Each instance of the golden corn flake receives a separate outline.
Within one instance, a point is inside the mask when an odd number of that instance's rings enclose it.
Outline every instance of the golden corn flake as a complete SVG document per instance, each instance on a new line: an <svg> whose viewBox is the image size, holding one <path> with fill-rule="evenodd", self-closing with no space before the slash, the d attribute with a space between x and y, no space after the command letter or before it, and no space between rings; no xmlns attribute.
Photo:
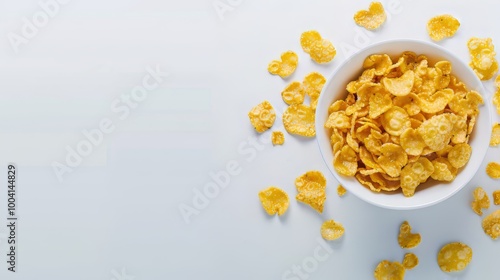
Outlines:
<svg viewBox="0 0 500 280"><path fill-rule="evenodd" d="M500 190L496 190L492 193L493 199L493 201L495 205L500 205Z"/></svg>
<svg viewBox="0 0 500 280"><path fill-rule="evenodd" d="M496 77L495 81L496 91L493 96L492 101L494 105L496 108L497 113L500 114L500 75Z"/></svg>
<svg viewBox="0 0 500 280"><path fill-rule="evenodd" d="M310 205L314 209L320 213L324 212L323 211L324 203L326 199L326 180L322 173L318 171L309 171L295 179L295 183L298 193L296 197L297 200L304 203Z"/></svg>
<svg viewBox="0 0 500 280"><path fill-rule="evenodd" d="M361 10L355 13L354 20L358 25L363 27L369 30L373 30L378 28L385 22L386 18L386 14L382 3L378 2L371 2L368 10Z"/></svg>
<svg viewBox="0 0 500 280"><path fill-rule="evenodd" d="M417 256L413 253L406 253L403 260L402 264L405 269L410 270L414 268L419 264L419 260Z"/></svg>
<svg viewBox="0 0 500 280"><path fill-rule="evenodd" d="M395 136L399 136L407 129L411 127L411 123L410 118L406 110L402 109L401 107L393 106L386 112L382 115L380 120L383 127L388 134Z"/></svg>
<svg viewBox="0 0 500 280"><path fill-rule="evenodd" d="M411 233L411 227L407 221L405 221L401 224L398 238L398 242L401 248L405 249L409 249L417 247L419 245L421 241L421 237L419 233Z"/></svg>
<svg viewBox="0 0 500 280"><path fill-rule="evenodd" d="M500 209L493 212L484 218L482 222L482 226L485 233L493 239L497 239L500 235Z"/></svg>
<svg viewBox="0 0 500 280"><path fill-rule="evenodd" d="M442 271L447 272L456 272L465 269L472 259L473 254L472 250L468 245L458 242L453 242L443 246L440 250L437 256L437 262Z"/></svg>
<svg viewBox="0 0 500 280"><path fill-rule="evenodd" d="M380 76L386 74L389 70L392 65L392 61L389 55L385 54L373 54L366 58L363 63L363 68L366 69L374 69L374 74Z"/></svg>
<svg viewBox="0 0 500 280"><path fill-rule="evenodd" d="M448 88L449 89L444 89L436 92L431 95L427 93L421 93L418 95L412 94L412 96L418 106L422 112L427 113L434 114L439 112L445 109L448 104L455 96L453 90Z"/></svg>
<svg viewBox="0 0 500 280"><path fill-rule="evenodd" d="M321 229L321 233L322 237L326 240L334 240L339 238L343 235L345 230L344 229L343 225L333 220L327 220L322 224Z"/></svg>
<svg viewBox="0 0 500 280"><path fill-rule="evenodd" d="M400 144L401 146L408 155L418 156L422 154L423 150L426 146L425 142L421 136L416 130L412 128L408 128L401 134L400 139Z"/></svg>
<svg viewBox="0 0 500 280"><path fill-rule="evenodd" d="M261 133L267 130L272 127L276 118L276 114L274 109L271 104L267 101L263 101L263 102L255 106L248 114L251 123L257 132Z"/></svg>
<svg viewBox="0 0 500 280"><path fill-rule="evenodd" d="M297 54L292 51L287 51L281 55L281 60L273 60L270 64L269 62L268 69L269 73L274 75L278 75L282 78L285 78L291 75L295 70L298 64L298 58Z"/></svg>
<svg viewBox="0 0 500 280"><path fill-rule="evenodd" d="M313 45L317 42L322 40L322 38L319 32L314 30L310 30L310 31L303 32L300 39L301 46L304 51L304 52L309 53Z"/></svg>
<svg viewBox="0 0 500 280"><path fill-rule="evenodd" d="M347 190L341 185L340 184L337 188L337 193L339 197L340 197L344 196L347 192Z"/></svg>
<svg viewBox="0 0 500 280"><path fill-rule="evenodd" d="M270 216L275 215L276 213L280 216L285 213L288 208L289 204L289 198L287 193L283 190L279 188L272 186L259 192L259 198L264 209Z"/></svg>
<svg viewBox="0 0 500 280"><path fill-rule="evenodd" d="M380 149L381 154L376 161L385 172L387 174L392 177L397 177L401 174L401 169L406 165L408 160L407 155L404 151L402 147L396 144L390 143L386 143L381 146Z"/></svg>
<svg viewBox="0 0 500 280"><path fill-rule="evenodd" d="M449 182L454 180L457 175L458 170L454 167L451 164L446 158L438 158L434 160L433 159L432 163L434 167L434 171L431 175L431 178L438 181L444 181Z"/></svg>
<svg viewBox="0 0 500 280"><path fill-rule="evenodd" d="M348 146L344 146L342 149L335 154L334 160L333 164L336 171L343 175L348 176L355 176L358 166L358 161L356 152L352 148Z"/></svg>
<svg viewBox="0 0 500 280"><path fill-rule="evenodd" d="M450 118L450 114L443 114L441 115L436 115L425 121L422 124L417 130L422 137L426 145L430 148L435 151L443 149L450 141L452 136L453 124Z"/></svg>
<svg viewBox="0 0 500 280"><path fill-rule="evenodd" d="M488 209L490 206L490 201L488 196L484 189L480 187L478 187L474 189L473 194L473 200L471 204L473 211L477 214L481 216L483 214L482 209Z"/></svg>
<svg viewBox="0 0 500 280"><path fill-rule="evenodd" d="M284 135L283 132L279 131L273 131L272 134L272 144L275 145L283 145L285 141Z"/></svg>
<svg viewBox="0 0 500 280"><path fill-rule="evenodd" d="M486 168L486 172L491 178L495 179L499 179L500 177L500 164L496 162L489 162Z"/></svg>
<svg viewBox="0 0 500 280"><path fill-rule="evenodd" d="M300 82L296 81L290 83L281 93L283 101L288 105L298 104L302 104L304 100L305 93L303 88Z"/></svg>
<svg viewBox="0 0 500 280"><path fill-rule="evenodd" d="M390 109L393 105L391 97L389 94L374 94L370 96L369 101L369 118L374 119L383 114Z"/></svg>
<svg viewBox="0 0 500 280"><path fill-rule="evenodd" d="M304 78L302 85L303 88L306 95L307 94L310 98L310 104L312 109L315 110L317 105L318 100L321 92L326 81L325 77L321 74L317 72L312 72L307 75Z"/></svg>
<svg viewBox="0 0 500 280"><path fill-rule="evenodd" d="M403 96L408 95L411 91L413 87L414 81L414 72L412 71L406 71L403 75L397 78L384 78L382 79L382 83L384 86L386 90L387 90L392 94L396 96Z"/></svg>
<svg viewBox="0 0 500 280"><path fill-rule="evenodd" d="M374 274L374 278L377 280L403 280L404 278L405 273L405 269L403 265L401 263L397 262L391 262L387 260L384 260L379 263L375 269Z"/></svg>
<svg viewBox="0 0 500 280"><path fill-rule="evenodd" d="M428 33L432 40L437 41L454 36L460 26L460 22L457 19L450 15L440 15L432 18L428 21L427 25L427 29Z"/></svg>
<svg viewBox="0 0 500 280"><path fill-rule="evenodd" d="M495 123L492 128L492 133L490 141L490 146L495 146L500 145L500 125L499 123Z"/></svg>
<svg viewBox="0 0 500 280"><path fill-rule="evenodd" d="M494 76L498 69L498 63L495 57L496 53L494 50L494 46L491 38L478 38L474 37L469 40L467 44L471 58L470 66L481 80L488 80Z"/></svg>
<svg viewBox="0 0 500 280"><path fill-rule="evenodd" d="M409 197L413 196L417 187L422 183L426 182L429 177L435 172L435 168L432 162L430 162L426 157L421 157L413 162L408 164L402 169L400 177L401 182L401 186L404 196Z"/></svg>
<svg viewBox="0 0 500 280"><path fill-rule="evenodd" d="M448 157L447 155L448 160L452 166L456 168L460 168L466 165L470 158L472 151L472 150L471 146L466 143L462 143L456 145L452 147L448 153Z"/></svg>
<svg viewBox="0 0 500 280"><path fill-rule="evenodd" d="M301 104L295 104L288 107L285 111L282 118L284 126L288 133L294 134L307 137L315 137L315 114L313 109L309 106Z"/></svg>
<svg viewBox="0 0 500 280"><path fill-rule="evenodd" d="M329 62L333 60L336 54L336 50L332 43L329 40L323 39L313 43L310 49L310 55L311 59L320 64L324 64Z"/></svg>

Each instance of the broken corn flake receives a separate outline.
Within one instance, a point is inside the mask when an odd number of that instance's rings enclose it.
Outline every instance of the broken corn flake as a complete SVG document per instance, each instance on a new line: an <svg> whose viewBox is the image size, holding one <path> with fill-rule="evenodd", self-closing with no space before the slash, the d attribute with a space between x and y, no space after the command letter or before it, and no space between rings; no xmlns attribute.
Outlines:
<svg viewBox="0 0 500 280"><path fill-rule="evenodd" d="M485 217L482 222L482 227L485 233L489 236L494 240L498 238L500 235L500 209L498 209Z"/></svg>
<svg viewBox="0 0 500 280"><path fill-rule="evenodd" d="M428 21L427 26L427 31L432 40L436 41L440 41L446 38L453 37L460 27L460 23L457 19L450 15L444 14L446 15L439 15L432 18Z"/></svg>
<svg viewBox="0 0 500 280"><path fill-rule="evenodd" d="M321 232L320 230L322 237L326 240L335 240L339 238L344 234L345 230L342 224L334 221L335 220L328 220L323 223L321 227Z"/></svg>
<svg viewBox="0 0 500 280"><path fill-rule="evenodd" d="M500 177L500 164L496 162L489 162L486 168L486 172L491 178L495 179L499 179Z"/></svg>
<svg viewBox="0 0 500 280"><path fill-rule="evenodd" d="M419 260L417 256L413 253L406 253L403 260L402 264L405 269L410 270L414 268L419 264Z"/></svg>
<svg viewBox="0 0 500 280"><path fill-rule="evenodd" d="M344 196L347 192L347 190L341 185L340 184L337 188L337 193L339 197L340 197Z"/></svg>
<svg viewBox="0 0 500 280"><path fill-rule="evenodd" d="M326 180L323 174L319 171L313 171L309 171L300 176L296 178L295 183L296 188L298 192L296 199L301 202L309 205L318 212L321 213L323 212L324 203L326 199Z"/></svg>
<svg viewBox="0 0 500 280"><path fill-rule="evenodd" d="M421 235L418 233L412 233L411 231L411 227L407 221L405 221L401 224L398 239L398 243L402 249L409 249L417 247L420 244L421 240Z"/></svg>
<svg viewBox="0 0 500 280"><path fill-rule="evenodd" d="M285 78L289 76L294 72L297 67L298 63L298 58L297 54L292 51L289 51L282 53L281 58L280 60L273 60L270 64L269 62L268 69L269 73L274 75L278 75L282 78Z"/></svg>
<svg viewBox="0 0 500 280"><path fill-rule="evenodd" d="M309 106L301 104L295 104L288 107L283 114L282 120L285 128L288 133L302 136L307 137L314 137L316 133L315 130L315 111Z"/></svg>
<svg viewBox="0 0 500 280"><path fill-rule="evenodd" d="M401 263L397 262L391 262L387 260L382 260L376 267L374 273L374 278L377 280L403 280L404 278L405 273L405 269L403 265Z"/></svg>
<svg viewBox="0 0 500 280"><path fill-rule="evenodd" d="M463 243L457 242L453 242L447 244L442 247L438 253L437 258L437 262L442 271L447 272L455 272L464 270L468 265L472 259L473 253L471 248L467 245Z"/></svg>
<svg viewBox="0 0 500 280"><path fill-rule="evenodd" d="M378 2L371 2L369 6L368 10L361 10L355 13L354 17L353 17L356 24L369 30L374 30L378 28L385 22L386 18L386 14L382 3Z"/></svg>
<svg viewBox="0 0 500 280"><path fill-rule="evenodd" d="M496 205L500 205L500 190L495 190L492 194L493 199L493 203Z"/></svg>
<svg viewBox="0 0 500 280"><path fill-rule="evenodd" d="M473 192L473 200L471 204L471 207L474 212L480 216L483 214L482 209L488 209L490 206L490 200L487 194L482 187L476 187Z"/></svg>
<svg viewBox="0 0 500 280"><path fill-rule="evenodd" d="M257 132L261 133L267 130L272 127L276 118L276 114L274 109L270 103L266 100L252 108L248 115L251 123Z"/></svg>
<svg viewBox="0 0 500 280"><path fill-rule="evenodd" d="M500 125L499 123L495 123L492 127L492 133L490 141L490 146L496 146L500 145Z"/></svg>
<svg viewBox="0 0 500 280"><path fill-rule="evenodd" d="M289 198L287 193L283 190L277 187L272 186L259 192L259 198L264 209L268 215L275 215L276 213L280 216L284 214L287 210L289 205Z"/></svg>
<svg viewBox="0 0 500 280"><path fill-rule="evenodd" d="M272 144L275 145L283 145L285 141L284 135L283 132L279 131L273 131L272 134Z"/></svg>
<svg viewBox="0 0 500 280"><path fill-rule="evenodd" d="M498 63L496 59L496 53L494 50L494 46L491 38L480 38L472 37L467 43L471 59L470 66L481 80L488 80L496 74L498 70Z"/></svg>

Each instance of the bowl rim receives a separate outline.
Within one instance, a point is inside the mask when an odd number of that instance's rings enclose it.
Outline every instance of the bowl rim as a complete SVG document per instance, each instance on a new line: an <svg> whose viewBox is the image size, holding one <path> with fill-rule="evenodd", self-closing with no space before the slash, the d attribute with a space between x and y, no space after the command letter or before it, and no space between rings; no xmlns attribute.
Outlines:
<svg viewBox="0 0 500 280"><path fill-rule="evenodd" d="M344 67L360 55L371 49L375 49L383 45L388 45L398 43L403 43L418 44L433 48L447 56L451 57L465 66L466 72L460 76L471 76L471 79L475 80L476 86L467 85L470 91L472 89L479 91L485 103L484 108L481 113L486 115L486 120L489 128L492 124L491 103L488 97L489 93L485 88L483 84L467 63L452 52L437 44L417 39L390 39L374 43L360 49L345 59L333 72L328 78L326 83L323 88L319 97L317 109L315 113L316 140L322 158L328 169L338 182L360 199L371 204L382 208L396 210L411 210L425 208L439 203L453 196L465 187L475 176L483 162L487 152L488 148L484 149L483 154L479 156L480 162L474 163L474 167L469 171L470 175L451 191L442 196L430 201L416 205L390 205L375 201L357 193L356 191L350 191L351 187L347 185L342 175L338 174L327 160L324 153L321 136L323 136L325 116L321 113L328 113L322 108L327 108L324 104L327 98L331 96L325 93L329 88L335 77ZM490 140L491 134L491 129L486 131L487 135L480 136ZM384 195L379 193L373 195ZM361 184L354 179L360 186ZM417 51L414 49L408 51ZM373 54L381 52L373 52Z"/></svg>

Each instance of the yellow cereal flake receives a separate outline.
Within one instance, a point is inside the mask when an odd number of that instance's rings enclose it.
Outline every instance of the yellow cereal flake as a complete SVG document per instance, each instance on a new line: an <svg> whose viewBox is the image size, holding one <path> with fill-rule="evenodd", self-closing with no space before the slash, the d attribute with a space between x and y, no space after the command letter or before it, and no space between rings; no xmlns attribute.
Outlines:
<svg viewBox="0 0 500 280"><path fill-rule="evenodd" d="M272 127L276 118L276 114L274 109L271 104L267 101L263 101L263 102L255 106L248 114L251 123L257 132L261 133L267 130Z"/></svg>
<svg viewBox="0 0 500 280"><path fill-rule="evenodd" d="M289 204L289 198L287 193L283 190L276 187L272 186L259 192L259 198L264 209L268 215L275 215L276 213L280 216L284 214L288 208Z"/></svg>
<svg viewBox="0 0 500 280"><path fill-rule="evenodd" d="M493 239L497 239L500 235L500 209L498 209L487 216L483 219L482 223L482 227L485 233Z"/></svg>
<svg viewBox="0 0 500 280"><path fill-rule="evenodd" d="M347 192L347 190L341 185L340 184L337 188L337 193L339 197L340 197L344 196Z"/></svg>
<svg viewBox="0 0 500 280"><path fill-rule="evenodd" d="M438 253L437 258L437 262L442 271L447 272L454 272L461 271L466 268L472 259L473 253L471 248L467 245L463 243L459 242L452 242L443 246Z"/></svg>
<svg viewBox="0 0 500 280"><path fill-rule="evenodd" d="M336 171L343 175L348 176L354 176L356 173L358 165L358 161L356 152L352 148L348 146L344 146L342 149L335 154L334 160L333 164Z"/></svg>
<svg viewBox="0 0 500 280"><path fill-rule="evenodd" d="M402 170L400 175L401 185L402 191L404 196L409 197L413 196L417 187L422 183L426 182L429 177L434 173L435 169L434 165L425 157L421 157L413 162L406 165Z"/></svg>
<svg viewBox="0 0 500 280"><path fill-rule="evenodd" d="M304 52L309 53L313 45L317 42L322 40L322 38L319 32L314 30L310 30L302 33L300 40L301 46L304 51Z"/></svg>
<svg viewBox="0 0 500 280"><path fill-rule="evenodd" d="M373 30L378 28L385 22L386 18L386 14L382 3L378 2L371 2L368 10L361 10L355 13L354 20L358 25L363 27L369 30Z"/></svg>
<svg viewBox="0 0 500 280"><path fill-rule="evenodd" d="M498 70L498 63L496 59L496 54L493 43L491 38L478 38L474 37L469 40L467 44L471 58L470 66L481 80L488 80L494 76Z"/></svg>
<svg viewBox="0 0 500 280"><path fill-rule="evenodd" d="M383 86L384 84L385 89L395 96L403 96L408 95L411 91L413 87L414 81L414 72L410 70L411 71L406 71L403 75L397 78L383 78L382 81Z"/></svg>
<svg viewBox="0 0 500 280"><path fill-rule="evenodd" d="M466 143L462 143L456 145L452 147L448 153L448 157L447 155L448 160L453 167L457 168L461 168L466 165L470 158L472 151L472 150L471 146Z"/></svg>
<svg viewBox="0 0 500 280"><path fill-rule="evenodd" d="M398 242L401 248L405 249L409 249L417 247L420 243L421 241L421 237L419 233L411 233L411 227L407 221L405 221L401 224L398 238Z"/></svg>
<svg viewBox="0 0 500 280"><path fill-rule="evenodd" d="M496 91L493 96L492 101L493 103L496 108L497 113L500 114L500 75L498 75L495 80Z"/></svg>
<svg viewBox="0 0 500 280"><path fill-rule="evenodd" d="M305 94L307 94L310 98L310 105L313 110L315 110L320 94L326 81L325 77L321 74L317 72L311 72L305 76L302 84Z"/></svg>
<svg viewBox="0 0 500 280"><path fill-rule="evenodd" d="M427 29L428 33L432 40L437 41L454 36L460 26L460 22L457 19L450 15L439 15L432 18L428 21L427 25Z"/></svg>
<svg viewBox="0 0 500 280"><path fill-rule="evenodd" d="M402 107L393 106L386 112L381 116L381 123L386 132L394 136L399 136L407 129L411 127L411 123L410 118L407 112Z"/></svg>
<svg viewBox="0 0 500 280"><path fill-rule="evenodd" d="M281 60L274 60L269 63L268 68L269 73L274 75L278 75L282 78L285 78L291 75L295 70L298 64L298 58L297 54L292 51L286 51L288 52L284 52L281 56Z"/></svg>
<svg viewBox="0 0 500 280"><path fill-rule="evenodd" d="M434 167L434 171L431 175L431 178L438 181L444 181L449 182L454 180L457 175L458 170L454 167L451 164L446 158L438 158L432 161Z"/></svg>
<svg viewBox="0 0 500 280"><path fill-rule="evenodd" d="M490 146L496 146L500 145L500 125L499 123L495 123L492 128L492 133L490 141Z"/></svg>
<svg viewBox="0 0 500 280"><path fill-rule="evenodd" d="M272 134L272 144L275 145L283 145L285 141L284 135L283 132L279 131L273 131Z"/></svg>
<svg viewBox="0 0 500 280"><path fill-rule="evenodd" d="M401 174L401 169L407 164L408 158L402 147L396 144L390 143L386 143L381 146L380 149L381 154L376 161L385 172L387 174L392 177L397 177Z"/></svg>
<svg viewBox="0 0 500 280"><path fill-rule="evenodd" d="M313 109L309 106L301 104L295 104L288 107L285 111L282 118L284 126L288 133L294 134L307 137L315 137L315 114Z"/></svg>
<svg viewBox="0 0 500 280"><path fill-rule="evenodd" d="M408 128L401 134L400 139L400 144L407 154L410 155L418 156L422 154L423 150L426 146L425 142L421 136L416 130L412 128Z"/></svg>
<svg viewBox="0 0 500 280"><path fill-rule="evenodd" d="M335 220L327 220L322 224L321 229L321 233L322 237L326 240L334 240L340 238L344 233L344 228L342 224L334 221Z"/></svg>
<svg viewBox="0 0 500 280"><path fill-rule="evenodd" d="M324 64L329 62L333 60L336 54L336 50L332 43L329 40L323 39L313 43L310 49L310 53L309 53L312 60L320 64Z"/></svg>
<svg viewBox="0 0 500 280"><path fill-rule="evenodd" d="M405 269L403 265L401 263L397 262L391 262L387 260L382 260L376 267L374 273L374 278L377 280L403 280L404 278L405 273Z"/></svg>
<svg viewBox="0 0 500 280"><path fill-rule="evenodd" d="M414 268L419 264L419 260L417 256L413 253L406 253L403 260L402 264L405 269L410 270Z"/></svg>
<svg viewBox="0 0 500 280"><path fill-rule="evenodd" d="M495 179L499 179L500 177L500 164L496 162L489 162L486 168L486 172L491 178Z"/></svg>
<svg viewBox="0 0 500 280"><path fill-rule="evenodd" d="M291 83L282 91L281 95L284 102L288 105L298 104L302 104L304 101L305 93L301 83L297 81L295 81Z"/></svg>
<svg viewBox="0 0 500 280"><path fill-rule="evenodd" d="M473 200L471 204L471 207L474 212L480 216L483 214L482 209L489 209L490 205L490 201L488 196L484 189L480 187L478 187L474 189L473 194Z"/></svg>
<svg viewBox="0 0 500 280"><path fill-rule="evenodd" d="M496 190L492 193L493 199L493 201L495 205L500 205L500 190Z"/></svg>
<svg viewBox="0 0 500 280"><path fill-rule="evenodd" d="M436 151L443 149L450 141L452 136L453 127L453 123L450 119L450 114L444 114L440 115L436 115L425 121L421 125L417 130L422 137L426 145L433 150Z"/></svg>
<svg viewBox="0 0 500 280"><path fill-rule="evenodd" d="M309 205L318 212L322 214L325 200L326 200L326 180L322 173L318 171L309 171L296 178L295 183L298 193L296 197L297 200L304 203Z"/></svg>
<svg viewBox="0 0 500 280"><path fill-rule="evenodd" d="M374 69L374 74L380 76L386 74L389 70L392 65L392 61L389 55L385 54L373 54L366 58L363 63L363 69Z"/></svg>

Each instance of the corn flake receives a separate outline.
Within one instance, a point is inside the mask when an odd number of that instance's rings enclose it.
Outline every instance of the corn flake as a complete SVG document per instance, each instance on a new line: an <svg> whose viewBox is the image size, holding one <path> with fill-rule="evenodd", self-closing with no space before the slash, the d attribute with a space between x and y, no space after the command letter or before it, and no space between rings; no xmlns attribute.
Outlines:
<svg viewBox="0 0 500 280"><path fill-rule="evenodd" d="M344 196L347 192L347 190L341 185L340 184L337 188L337 193L339 197L340 197Z"/></svg>
<svg viewBox="0 0 500 280"><path fill-rule="evenodd" d="M385 172L387 174L392 177L397 177L401 174L401 169L406 165L408 160L407 155L404 151L402 147L396 144L390 143L386 143L381 146L380 149L381 154L376 161Z"/></svg>
<svg viewBox="0 0 500 280"><path fill-rule="evenodd" d="M298 193L296 197L297 200L304 203L309 205L318 212L322 214L325 200L326 200L326 180L322 173L318 171L309 171L296 178L295 183Z"/></svg>
<svg viewBox="0 0 500 280"><path fill-rule="evenodd" d="M471 58L470 66L481 80L488 80L493 77L498 70L498 63L495 57L496 53L494 50L494 46L491 38L480 38L472 37L467 43L467 44Z"/></svg>
<svg viewBox="0 0 500 280"><path fill-rule="evenodd" d="M499 123L495 123L492 128L492 133L490 141L490 146L496 146L500 145L500 125Z"/></svg>
<svg viewBox="0 0 500 280"><path fill-rule="evenodd" d="M395 96L403 96L408 95L411 91L413 87L414 81L414 72L410 70L411 71L406 71L403 75L397 78L383 78L381 81L385 88L387 90L392 94Z"/></svg>
<svg viewBox="0 0 500 280"><path fill-rule="evenodd" d="M275 215L276 213L280 216L285 213L288 208L289 204L289 198L287 193L283 190L276 187L272 186L259 192L259 198L264 209L268 215Z"/></svg>
<svg viewBox="0 0 500 280"><path fill-rule="evenodd" d="M343 175L348 176L354 176L356 173L358 165L358 161L356 152L352 148L348 146L344 146L342 149L335 154L334 160L333 164L336 171Z"/></svg>
<svg viewBox="0 0 500 280"><path fill-rule="evenodd" d="M272 144L275 145L283 145L285 141L284 135L283 132L279 131L273 131L272 134Z"/></svg>
<svg viewBox="0 0 500 280"><path fill-rule="evenodd" d="M493 212L484 218L482 222L482 226L485 233L493 239L497 239L500 235L500 209Z"/></svg>
<svg viewBox="0 0 500 280"><path fill-rule="evenodd" d="M437 256L437 262L442 271L447 272L455 272L460 271L466 268L472 259L473 253L471 248L467 245L463 243L457 242L453 242L445 245L441 248Z"/></svg>
<svg viewBox="0 0 500 280"><path fill-rule="evenodd" d="M301 46L304 51L304 52L309 53L312 47L317 41L321 41L323 39L322 38L319 32L314 30L309 30L311 31L306 31L302 33L300 40Z"/></svg>
<svg viewBox="0 0 500 280"><path fill-rule="evenodd" d="M446 158L438 158L434 160L433 159L432 163L434 167L434 171L431 175L431 178L438 181L445 181L449 182L454 180L457 175L458 170L454 167L451 164Z"/></svg>
<svg viewBox="0 0 500 280"><path fill-rule="evenodd" d="M391 262L387 260L384 260L379 263L375 269L374 274L374 278L377 280L403 280L404 278L405 273L405 269L403 265L401 263L397 262Z"/></svg>
<svg viewBox="0 0 500 280"><path fill-rule="evenodd" d="M419 264L419 260L417 256L413 253L406 253L403 260L402 264L405 269L410 270L414 268Z"/></svg>
<svg viewBox="0 0 500 280"><path fill-rule="evenodd" d="M411 233L411 227L407 221L405 221L401 224L398 237L398 242L401 248L405 249L409 249L417 247L420 243L421 241L421 237L419 233Z"/></svg>
<svg viewBox="0 0 500 280"><path fill-rule="evenodd" d="M306 94L310 97L310 101L311 107L314 111L316 109L317 103L318 100L323 87L326 82L326 81L325 77L321 74L317 72L312 72L305 76L302 84L305 94Z"/></svg>
<svg viewBox="0 0 500 280"><path fill-rule="evenodd" d="M423 150L426 146L426 145L420 134L414 129L412 128L408 128L401 134L400 138L400 142L401 146L405 151L408 155L418 156L422 154Z"/></svg>
<svg viewBox="0 0 500 280"><path fill-rule="evenodd" d="M273 60L270 64L269 62L268 69L269 73L274 75L278 75L282 78L285 78L291 75L295 70L298 64L298 58L297 54L292 51L288 51L281 54L281 60Z"/></svg>
<svg viewBox="0 0 500 280"><path fill-rule="evenodd" d="M432 40L437 41L454 36L460 26L460 22L457 19L450 15L440 15L432 18L428 21L427 25L427 29L428 33Z"/></svg>
<svg viewBox="0 0 500 280"><path fill-rule="evenodd" d="M422 124L417 130L428 147L435 151L443 149L450 141L452 136L453 124L450 118L450 114L442 114L440 115L436 115L425 121Z"/></svg>
<svg viewBox="0 0 500 280"><path fill-rule="evenodd" d="M248 114L251 123L257 132L261 133L267 130L272 127L276 118L276 114L274 109L271 104L267 101L263 101L263 102L255 106Z"/></svg>
<svg viewBox="0 0 500 280"><path fill-rule="evenodd" d="M383 75L387 72L388 72L390 68L392 65L392 61L388 54L373 54L366 58L363 63L363 68L366 69L374 69L374 74L379 76Z"/></svg>
<svg viewBox="0 0 500 280"><path fill-rule="evenodd" d="M310 53L309 53L312 60L320 64L324 64L329 62L333 60L336 54L336 50L332 43L329 40L323 39L322 40L316 41L313 43L310 49Z"/></svg>
<svg viewBox="0 0 500 280"><path fill-rule="evenodd" d="M382 3L378 2L371 2L368 10L361 10L355 13L354 20L358 25L363 27L369 30L373 30L378 28L385 22L386 18L386 14Z"/></svg>
<svg viewBox="0 0 500 280"><path fill-rule="evenodd" d="M283 122L285 128L289 133L307 137L315 137L315 117L314 110L309 106L301 104L295 104L288 107L285 111L282 118Z"/></svg>
<svg viewBox="0 0 500 280"><path fill-rule="evenodd" d="M416 188L422 183L426 182L429 177L435 172L435 168L432 162L428 159L424 157L421 157L413 162L406 165L401 172L400 178L401 182L401 186L403 193L406 197L410 197L414 195Z"/></svg>
<svg viewBox="0 0 500 280"><path fill-rule="evenodd" d="M471 207L474 212L480 216L483 214L482 209L488 209L490 206L490 201L488 196L484 189L480 187L478 187L474 189L473 194L473 198L474 198L471 204Z"/></svg>
<svg viewBox="0 0 500 280"><path fill-rule="evenodd" d="M343 225L333 220L328 220L323 223L321 227L321 232L320 230L322 237L326 240L334 240L339 238L343 235L345 231Z"/></svg>
<svg viewBox="0 0 500 280"><path fill-rule="evenodd" d="M305 94L304 90L300 82L296 81L295 81L291 83L282 91L281 95L284 102L288 105L298 104L302 104L304 100Z"/></svg>
<svg viewBox="0 0 500 280"><path fill-rule="evenodd" d="M493 199L493 201L495 205L500 205L500 190L496 190L492 193Z"/></svg>
<svg viewBox="0 0 500 280"><path fill-rule="evenodd" d="M499 179L500 177L500 164L496 162L489 162L486 168L486 172L491 178L495 179Z"/></svg>

